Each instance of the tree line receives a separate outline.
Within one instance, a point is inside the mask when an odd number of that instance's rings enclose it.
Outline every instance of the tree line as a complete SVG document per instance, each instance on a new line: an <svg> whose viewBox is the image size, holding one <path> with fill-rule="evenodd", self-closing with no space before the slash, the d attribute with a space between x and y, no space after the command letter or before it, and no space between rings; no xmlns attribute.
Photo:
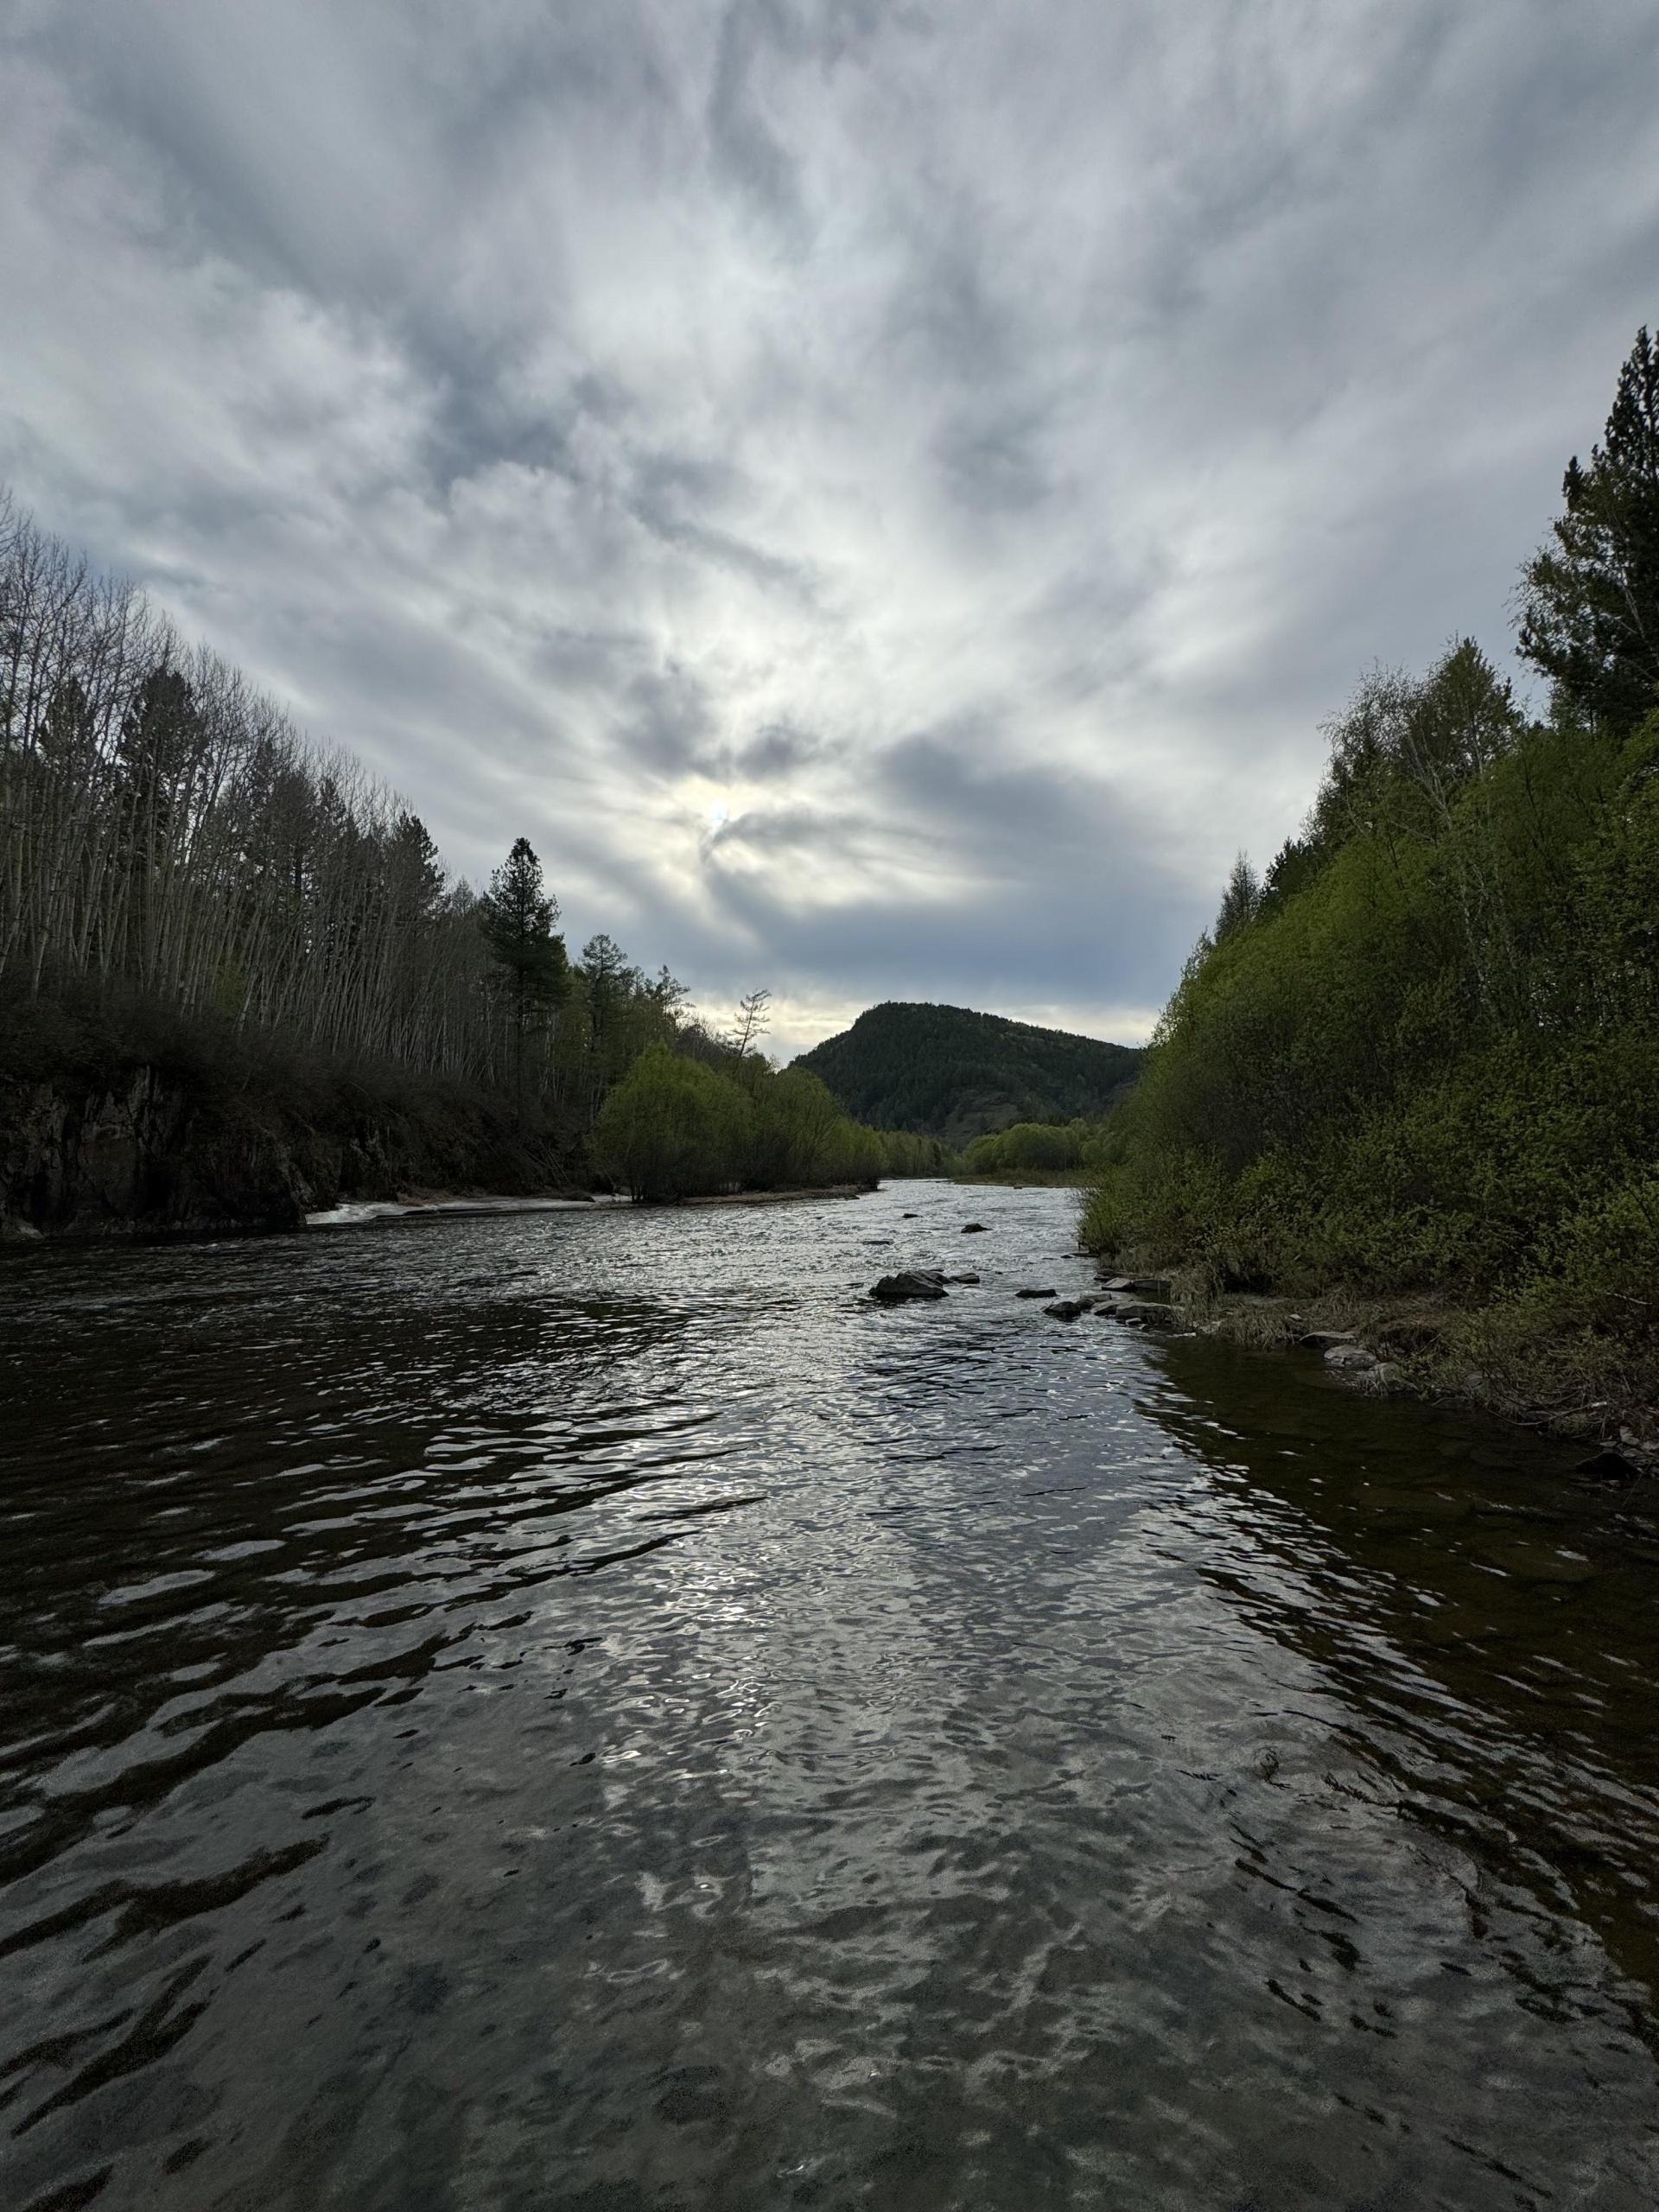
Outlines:
<svg viewBox="0 0 1659 2212"><path fill-rule="evenodd" d="M1521 575L1518 654L1548 684L1547 711L1530 715L1473 642L1456 640L1422 677L1375 670L1328 728L1329 765L1309 817L1261 877L1241 858L1157 1030L1139 1088L1112 1119L1084 1233L1098 1249L1189 1266L1216 1285L1449 1293L1575 1332L1599 1365L1659 1357L1659 356L1644 327L1622 368L1602 443L1566 471L1561 515Z"/></svg>
<svg viewBox="0 0 1659 2212"><path fill-rule="evenodd" d="M0 995L131 998L212 1031L217 1027L467 1084L508 1100L521 1133L549 1142L573 1174L606 1173L645 1197L761 1183L871 1180L906 1151L855 1125L815 1077L777 1072L760 1055L769 995L750 993L728 1033L700 1020L667 969L649 978L602 932L570 957L537 855L521 836L481 893L448 874L423 821L348 757L313 744L232 664L182 639L133 586L105 576L40 528L0 489Z"/></svg>
<svg viewBox="0 0 1659 2212"><path fill-rule="evenodd" d="M683 995L666 975L648 982L602 934L572 963L550 926L557 915L524 839L483 897L447 874L424 823L346 756L314 746L232 666L205 648L188 646L132 585L100 575L0 493L0 982L36 995L81 984L131 991L181 1012L289 1035L328 1052L363 1056L541 1097L588 1120L610 1082L651 1038L664 1033Z"/></svg>

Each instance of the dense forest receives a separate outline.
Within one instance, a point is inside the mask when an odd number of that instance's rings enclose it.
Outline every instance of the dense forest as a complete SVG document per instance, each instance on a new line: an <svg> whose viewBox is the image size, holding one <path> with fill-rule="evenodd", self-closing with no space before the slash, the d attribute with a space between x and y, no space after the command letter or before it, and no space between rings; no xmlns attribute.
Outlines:
<svg viewBox="0 0 1659 2212"><path fill-rule="evenodd" d="M957 1148L1017 1122L1051 1122L1101 1116L1133 1084L1141 1057L1137 1049L949 1006L887 1002L865 1011L848 1030L824 1041L794 1064L821 1076L851 1115L884 1128L911 1131Z"/></svg>
<svg viewBox="0 0 1659 2212"><path fill-rule="evenodd" d="M101 576L0 495L0 1214L51 1221L66 1211L63 1156L122 1118L128 1147L183 1146L189 1122L214 1155L283 1155L288 1183L325 1198L416 1176L455 1176L509 1188L580 1184L607 1174L650 1197L769 1183L858 1180L912 1165L913 1141L859 1132L813 1075L777 1072L761 1055L766 993L754 993L728 1033L697 1020L667 969L648 978L602 933L570 957L536 854L521 837L482 893L448 874L423 822L345 755L318 748L222 658L186 644L133 587ZM660 1142L641 1148L640 1116L662 1118ZM138 1180L167 1183L166 1161L149 1160Z"/></svg>
<svg viewBox="0 0 1659 2212"><path fill-rule="evenodd" d="M1260 880L1242 859L1157 1030L1139 1087L1113 1119L1084 1235L1097 1250L1186 1268L1199 1284L1440 1298L1486 1314L1486 1352L1524 1363L1546 1344L1589 1386L1649 1398L1659 1366L1659 357L1644 328L1622 369L1603 442L1566 471L1563 510L1517 592L1519 655L1548 684L1547 711L1531 715L1472 642L1455 641L1422 677L1374 671L1329 727L1329 768L1306 822Z"/></svg>

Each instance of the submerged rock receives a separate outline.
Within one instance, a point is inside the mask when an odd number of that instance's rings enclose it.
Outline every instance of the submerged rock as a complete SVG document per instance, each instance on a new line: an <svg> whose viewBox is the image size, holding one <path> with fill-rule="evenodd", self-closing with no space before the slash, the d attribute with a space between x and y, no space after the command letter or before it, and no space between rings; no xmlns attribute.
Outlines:
<svg viewBox="0 0 1659 2212"><path fill-rule="evenodd" d="M976 1222L970 1222L963 1226L961 1234L987 1233L987 1225Z"/></svg>
<svg viewBox="0 0 1659 2212"><path fill-rule="evenodd" d="M946 1276L944 1280L950 1283L966 1285L978 1285L982 1278L976 1273L969 1272Z"/></svg>
<svg viewBox="0 0 1659 2212"><path fill-rule="evenodd" d="M936 1271L908 1270L881 1278L870 1290L869 1296L880 1302L893 1303L909 1300L943 1299L946 1294L943 1275Z"/></svg>

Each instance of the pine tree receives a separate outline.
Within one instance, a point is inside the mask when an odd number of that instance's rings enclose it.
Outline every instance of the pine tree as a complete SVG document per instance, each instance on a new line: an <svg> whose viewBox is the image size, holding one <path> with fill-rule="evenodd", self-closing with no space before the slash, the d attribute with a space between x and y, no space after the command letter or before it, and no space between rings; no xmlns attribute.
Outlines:
<svg viewBox="0 0 1659 2212"><path fill-rule="evenodd" d="M524 1050L527 1036L565 995L569 968L563 938L555 934L552 925L558 918L557 900L544 890L541 863L525 837L516 839L505 864L493 873L488 891L479 903L478 922L493 957L506 972L513 1029L516 1093L520 1120L523 1116Z"/></svg>
<svg viewBox="0 0 1659 2212"><path fill-rule="evenodd" d="M1523 569L1519 652L1554 681L1563 703L1586 716L1624 729L1634 726L1659 702L1659 353L1644 326L1622 368L1603 446L1595 447L1587 467L1573 457L1563 480L1564 512L1552 526L1552 539Z"/></svg>

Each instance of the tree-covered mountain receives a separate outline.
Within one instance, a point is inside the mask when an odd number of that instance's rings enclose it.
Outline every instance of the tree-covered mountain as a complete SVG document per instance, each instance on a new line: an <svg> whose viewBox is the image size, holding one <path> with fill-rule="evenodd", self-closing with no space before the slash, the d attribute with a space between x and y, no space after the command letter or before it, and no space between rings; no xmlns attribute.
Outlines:
<svg viewBox="0 0 1659 2212"><path fill-rule="evenodd" d="M855 1117L873 1126L938 1136L957 1147L1018 1121L1058 1122L1103 1114L1134 1084L1142 1056L1138 1049L950 1006L887 1001L862 1013L849 1030L824 1041L793 1064L817 1074Z"/></svg>

